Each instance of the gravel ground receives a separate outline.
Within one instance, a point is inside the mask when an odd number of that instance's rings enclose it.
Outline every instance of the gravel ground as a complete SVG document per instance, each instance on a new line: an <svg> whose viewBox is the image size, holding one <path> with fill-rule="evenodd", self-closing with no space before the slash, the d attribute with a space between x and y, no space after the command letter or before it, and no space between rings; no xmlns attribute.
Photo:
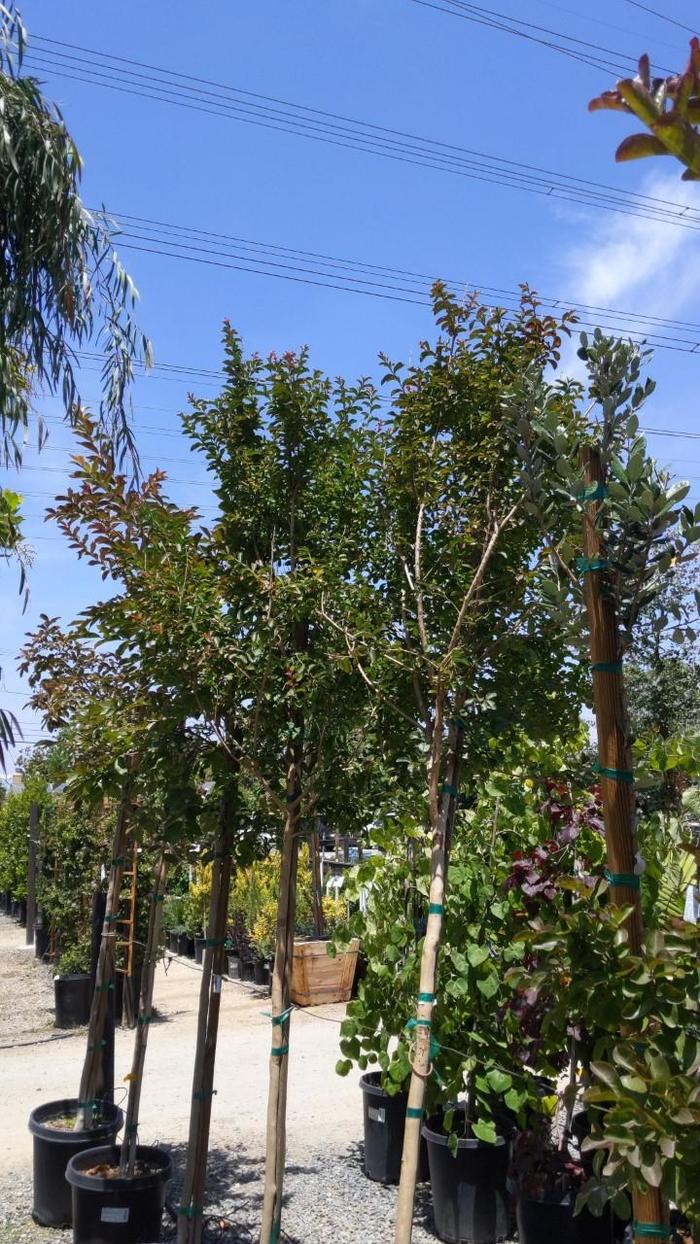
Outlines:
<svg viewBox="0 0 700 1244"><path fill-rule="evenodd" d="M54 1023L53 1002L53 970L35 959L33 947L23 946L24 930L19 929L9 918L3 915L0 919L5 936L0 944L0 1046L11 1040L18 1041L29 1035L34 1036L52 1028Z"/></svg>
<svg viewBox="0 0 700 1244"><path fill-rule="evenodd" d="M289 1244L383 1244L393 1241L393 1211L397 1189L385 1188L364 1178L359 1149L305 1155L298 1164L291 1163L287 1168L282 1240ZM210 1155L208 1204L204 1244L258 1244L263 1162L240 1147L213 1150ZM32 1222L22 1207L31 1200L31 1180L27 1177L13 1187L11 1196L16 1208L0 1216L1 1244L68 1244L70 1233L41 1228ZM413 1244L435 1244L436 1236L422 1225L431 1215L422 1192L417 1212ZM174 1242L176 1231L173 1215L166 1210L162 1240L168 1244ZM178 1175L167 1194L167 1205L177 1205ZM172 1151L178 1165L184 1156L180 1148Z"/></svg>
<svg viewBox="0 0 700 1244"><path fill-rule="evenodd" d="M338 1026L345 1008L328 1006L294 1014L288 1112L288 1156L282 1238L289 1244L385 1244L392 1242L396 1190L370 1182L362 1171L360 1092L356 1081L336 1077ZM23 948L23 932L9 919L0 915L0 1048L0 1093L6 1105L0 1137L0 1244L69 1244L70 1233L40 1227L32 1222L31 1140L26 1126L29 1112L36 1104L66 1096L77 1082L84 1052L84 1030L52 1036L52 973ZM205 1244L257 1244L261 1208L269 1036L268 1001L239 983L227 983L223 997L210 1151ZM191 1090L191 1076L200 970L175 960L166 971L159 968L156 990L159 1019L151 1034L142 1104L140 1138L145 1144L161 1144L172 1152L176 1174L166 1199L169 1206L178 1204L178 1184L184 1161ZM413 1244L434 1244L428 1190L420 1189ZM116 1084L120 1085L130 1063L133 1034L117 1030ZM175 1236L174 1217L165 1213L163 1240L171 1244Z"/></svg>

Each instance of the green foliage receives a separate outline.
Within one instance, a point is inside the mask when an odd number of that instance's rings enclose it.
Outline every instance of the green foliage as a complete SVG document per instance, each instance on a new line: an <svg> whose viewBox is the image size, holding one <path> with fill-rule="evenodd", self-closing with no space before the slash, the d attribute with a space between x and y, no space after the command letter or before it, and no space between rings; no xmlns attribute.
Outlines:
<svg viewBox="0 0 700 1244"><path fill-rule="evenodd" d="M620 162L660 155L673 155L686 167L682 180L697 180L700 176L700 135L697 128L700 123L700 41L695 37L690 41L691 53L685 72L663 79L651 77L649 57L645 54L639 60L637 77L619 81L614 90L604 92L589 103L589 110L609 109L632 114L647 127L648 132L630 135L617 147L616 160Z"/></svg>
<svg viewBox="0 0 700 1244"><path fill-rule="evenodd" d="M90 971L90 938L85 936L62 950L56 966L56 973L60 976L75 974L83 974Z"/></svg>
<svg viewBox="0 0 700 1244"><path fill-rule="evenodd" d="M0 233L4 261L0 278L0 440L3 460L20 464L22 438L32 415L27 379L61 395L67 419L72 422L80 402L74 352L92 343L103 353L101 415L122 452L134 453L133 434L127 418L126 399L135 359L150 359L150 343L139 333L132 315L137 292L113 250L109 222L87 211L79 196L82 160L57 108L46 101L37 80L21 73L27 33L13 5L0 7L0 165L3 193Z"/></svg>

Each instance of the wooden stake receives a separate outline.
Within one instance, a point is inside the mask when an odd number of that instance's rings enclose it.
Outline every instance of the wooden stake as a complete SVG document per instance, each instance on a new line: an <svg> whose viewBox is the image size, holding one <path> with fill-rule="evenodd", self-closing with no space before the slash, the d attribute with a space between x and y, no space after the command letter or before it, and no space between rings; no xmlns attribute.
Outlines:
<svg viewBox="0 0 700 1244"><path fill-rule="evenodd" d="M228 790L222 795L215 852L212 864L212 883L208 929L203 959L187 1156L178 1219L177 1244L200 1244L202 1236L204 1199L215 1064L222 982L226 964L226 937L232 861L234 791Z"/></svg>
<svg viewBox="0 0 700 1244"><path fill-rule="evenodd" d="M37 862L39 843L39 829L40 809L38 804L32 803L30 810L28 838L27 908L25 940L27 945L31 945L34 941L36 918L36 896Z"/></svg>
<svg viewBox="0 0 700 1244"><path fill-rule="evenodd" d="M148 932L143 962L141 987L131 1070L129 1076L129 1085L125 1123L120 1158L120 1176L133 1177L134 1173L137 1147L138 1120L145 1059L151 1022L155 972L158 956L163 907L163 901L167 868L164 854L161 854L154 869Z"/></svg>
<svg viewBox="0 0 700 1244"><path fill-rule="evenodd" d="M419 990L416 1013L417 1025L412 1063L412 1072L409 1088L395 1226L395 1244L410 1244L411 1240L426 1084L431 1071L431 1023L436 994L438 957L442 932L444 903L446 895L450 845L457 807L457 790L462 733L461 727L452 726L448 740L449 755L437 823L433 831L431 859L431 877L428 918L421 959Z"/></svg>
<svg viewBox="0 0 700 1244"><path fill-rule="evenodd" d="M325 920L323 912L322 899L323 895L320 858L320 845L318 829L309 834L309 858L312 882L312 890L314 925L314 931L317 938L323 937L325 933Z"/></svg>
<svg viewBox="0 0 700 1244"><path fill-rule="evenodd" d="M588 568L584 574L584 595L588 622L601 787L606 844L607 869L610 877L621 879L610 887L611 903L632 908L627 924L630 948L637 954L642 948L643 930L639 883L624 884L623 878L634 877L635 855L634 827L635 797L632 775L632 759L624 681L620 664L622 656L618 622L613 599L605 589L605 549L596 523L600 501L594 497L586 506L583 523L583 549ZM634 1218L637 1223L665 1225L668 1221L660 1189L633 1193ZM599 451L589 448L584 451L583 462L587 487L603 491L606 482ZM634 1236L640 1243L650 1238L645 1234Z"/></svg>
<svg viewBox="0 0 700 1244"><path fill-rule="evenodd" d="M290 1024L290 994L294 944L298 842L297 834L300 816L302 748L298 743L287 748L287 808L283 837L276 933L276 942L271 994L272 1040L270 1060L266 1140L265 1182L260 1244L276 1244L280 1237L286 1143L286 1113Z"/></svg>
<svg viewBox="0 0 700 1244"><path fill-rule="evenodd" d="M102 1053L106 1022L109 1011L109 993L115 989L115 922L117 918L127 840L131 790L131 774L125 782L117 816L112 846L112 855L101 942L97 961L94 990L89 1020L87 1049L81 1076L78 1098L79 1104L75 1126L76 1130L86 1130L90 1128L98 1096L103 1086L103 1062Z"/></svg>

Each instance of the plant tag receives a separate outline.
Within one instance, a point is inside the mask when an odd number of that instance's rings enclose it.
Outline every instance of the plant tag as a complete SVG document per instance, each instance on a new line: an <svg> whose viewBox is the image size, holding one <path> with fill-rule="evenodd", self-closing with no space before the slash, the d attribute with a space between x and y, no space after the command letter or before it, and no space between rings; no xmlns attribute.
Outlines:
<svg viewBox="0 0 700 1244"><path fill-rule="evenodd" d="M368 1115L370 1119L379 1123L384 1124L385 1122L385 1108L368 1107Z"/></svg>
<svg viewBox="0 0 700 1244"><path fill-rule="evenodd" d="M221 991L222 983L222 975L213 974L213 992L218 995Z"/></svg>
<svg viewBox="0 0 700 1244"><path fill-rule="evenodd" d="M101 1221L105 1223L127 1223L129 1219L130 1208L110 1207L104 1206L101 1211Z"/></svg>

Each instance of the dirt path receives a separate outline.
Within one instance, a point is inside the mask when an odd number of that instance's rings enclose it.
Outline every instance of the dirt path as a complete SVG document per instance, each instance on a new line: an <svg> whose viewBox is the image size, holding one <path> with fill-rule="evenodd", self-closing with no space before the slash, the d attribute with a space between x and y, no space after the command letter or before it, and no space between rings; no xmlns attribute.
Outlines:
<svg viewBox="0 0 700 1244"><path fill-rule="evenodd" d="M0 1046L43 1039L44 1043L0 1049L0 1092L4 1105L4 1125L0 1132L0 1177L29 1167L32 1141L27 1130L27 1115L36 1104L76 1093L84 1049L84 1031L50 1042L52 976L22 947L23 931L5 916L0 925ZM173 960L167 971L159 966L154 997L160 1017L150 1036L141 1112L141 1138L144 1144L167 1140L177 1145L186 1141L200 972L190 962ZM361 1129L361 1108L356 1078L340 1079L333 1070L338 1056L338 1026L345 1007L331 1006L294 1013L289 1098L289 1152L317 1147L319 1135L332 1143L358 1140ZM234 1135L262 1152L271 1024L261 1013L270 1006L261 992L237 982L224 982L212 1123L212 1143L226 1143ZM127 1095L123 1079L129 1070L133 1033L119 1029L116 1035L115 1081L117 1098ZM16 1027L13 1016L20 1000L23 1004Z"/></svg>
<svg viewBox="0 0 700 1244"><path fill-rule="evenodd" d="M335 1074L342 1005L295 1012L292 1022L287 1169L283 1240L291 1244L390 1244L396 1191L368 1181L361 1170L362 1109L357 1075L342 1079ZM76 1094L84 1050L85 1030L64 1034L52 1028L53 976L23 946L24 933L9 918L0 917L0 1097L3 1103L3 1126L0 1130L0 1239L3 1244L67 1244L67 1234L38 1227L30 1218L32 1143L26 1124L31 1109L42 1102ZM262 1013L270 1008L263 992L236 982L224 982L210 1145L205 1244L256 1244L261 1205L270 1023ZM144 1144L165 1143L172 1153L177 1173L167 1201L171 1210L177 1205L179 1176L185 1156L200 970L188 961L174 960L158 969L154 1002L160 1015L150 1035L141 1113L140 1139ZM117 1100L125 1096L133 1033L117 1030L115 1074ZM174 1239L174 1212L165 1213L163 1240ZM435 1236L420 1225L414 1233L415 1244L433 1241Z"/></svg>

